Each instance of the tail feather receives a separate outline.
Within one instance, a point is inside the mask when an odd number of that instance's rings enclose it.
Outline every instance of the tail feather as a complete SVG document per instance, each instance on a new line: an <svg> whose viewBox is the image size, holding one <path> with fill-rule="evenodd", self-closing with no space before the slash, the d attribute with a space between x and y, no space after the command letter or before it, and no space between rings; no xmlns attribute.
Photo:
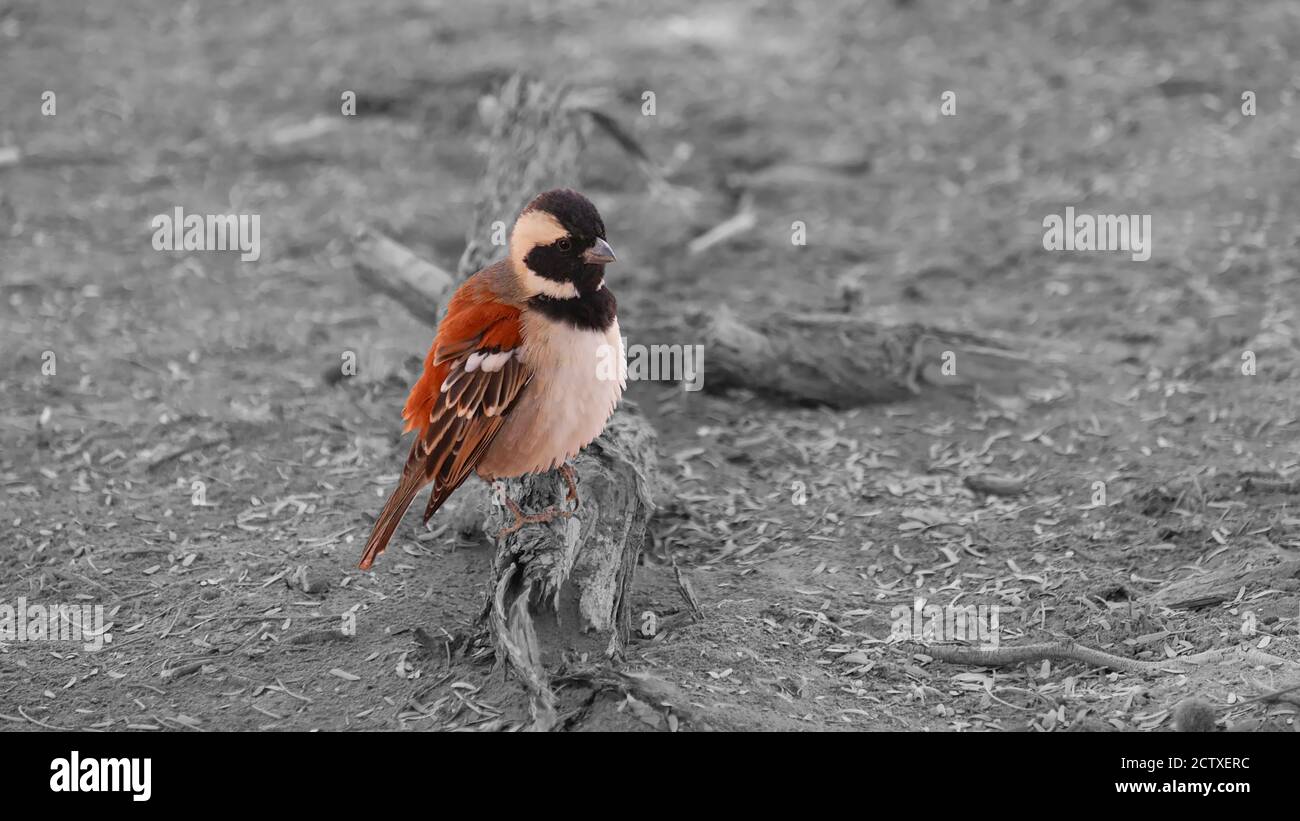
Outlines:
<svg viewBox="0 0 1300 821"><path fill-rule="evenodd" d="M418 471L404 475L398 486L388 498L376 521L358 566L363 570L369 570L377 557L382 553L401 522L408 508L424 484Z"/></svg>

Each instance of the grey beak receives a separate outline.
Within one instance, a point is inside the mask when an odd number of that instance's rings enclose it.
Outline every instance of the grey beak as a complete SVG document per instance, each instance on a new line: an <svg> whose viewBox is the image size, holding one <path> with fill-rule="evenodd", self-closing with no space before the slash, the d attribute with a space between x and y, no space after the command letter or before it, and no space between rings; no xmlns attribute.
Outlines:
<svg viewBox="0 0 1300 821"><path fill-rule="evenodd" d="M612 249L604 239L597 238L594 245L583 253L582 257L585 263L592 264L608 264L616 261L615 255Z"/></svg>

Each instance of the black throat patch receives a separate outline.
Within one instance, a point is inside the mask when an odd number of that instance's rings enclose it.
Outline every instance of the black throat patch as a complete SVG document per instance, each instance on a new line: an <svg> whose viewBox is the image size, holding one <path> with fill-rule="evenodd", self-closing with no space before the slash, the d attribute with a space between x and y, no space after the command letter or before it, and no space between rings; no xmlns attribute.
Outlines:
<svg viewBox="0 0 1300 821"><path fill-rule="evenodd" d="M529 298L529 306L553 321L566 323L577 329L604 332L611 327L616 317L616 299L606 286L592 291L581 291L577 297L564 299L540 295Z"/></svg>

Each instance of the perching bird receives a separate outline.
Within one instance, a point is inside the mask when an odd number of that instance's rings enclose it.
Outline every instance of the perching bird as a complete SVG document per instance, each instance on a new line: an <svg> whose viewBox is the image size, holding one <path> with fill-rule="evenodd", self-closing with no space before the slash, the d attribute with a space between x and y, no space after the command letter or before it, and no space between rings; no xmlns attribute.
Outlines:
<svg viewBox="0 0 1300 821"><path fill-rule="evenodd" d="M597 363L622 351L615 299L604 283L605 265L616 260L595 205L576 191L561 189L541 193L521 212L510 233L508 257L467 278L453 296L426 359L423 373L411 390L403 411L407 431L418 430L399 482L379 514L359 565L366 570L386 547L412 501L426 484L433 487L424 515L425 522L473 472L488 481L560 469L569 489L568 501L578 502L573 472L566 462L602 432L625 388L624 368L612 375ZM504 532L573 513L555 508L527 516L508 498L516 522Z"/></svg>

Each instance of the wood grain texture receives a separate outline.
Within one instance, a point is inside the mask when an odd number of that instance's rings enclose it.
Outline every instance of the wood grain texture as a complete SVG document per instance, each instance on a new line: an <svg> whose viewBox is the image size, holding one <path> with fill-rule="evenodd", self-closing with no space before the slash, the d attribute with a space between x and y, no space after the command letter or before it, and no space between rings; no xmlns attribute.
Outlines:
<svg viewBox="0 0 1300 821"><path fill-rule="evenodd" d="M1031 385L1049 385L1061 376L1057 362L1034 355L1037 346L997 342L974 335L913 324L890 326L847 314L807 314L777 313L762 317L741 317L723 306L699 317L705 349L705 390L716 391L743 388L772 399L798 404L846 408L911 399L927 386L952 390L969 390L977 386L996 394L1014 394ZM944 367L946 359L953 363L948 372Z"/></svg>

